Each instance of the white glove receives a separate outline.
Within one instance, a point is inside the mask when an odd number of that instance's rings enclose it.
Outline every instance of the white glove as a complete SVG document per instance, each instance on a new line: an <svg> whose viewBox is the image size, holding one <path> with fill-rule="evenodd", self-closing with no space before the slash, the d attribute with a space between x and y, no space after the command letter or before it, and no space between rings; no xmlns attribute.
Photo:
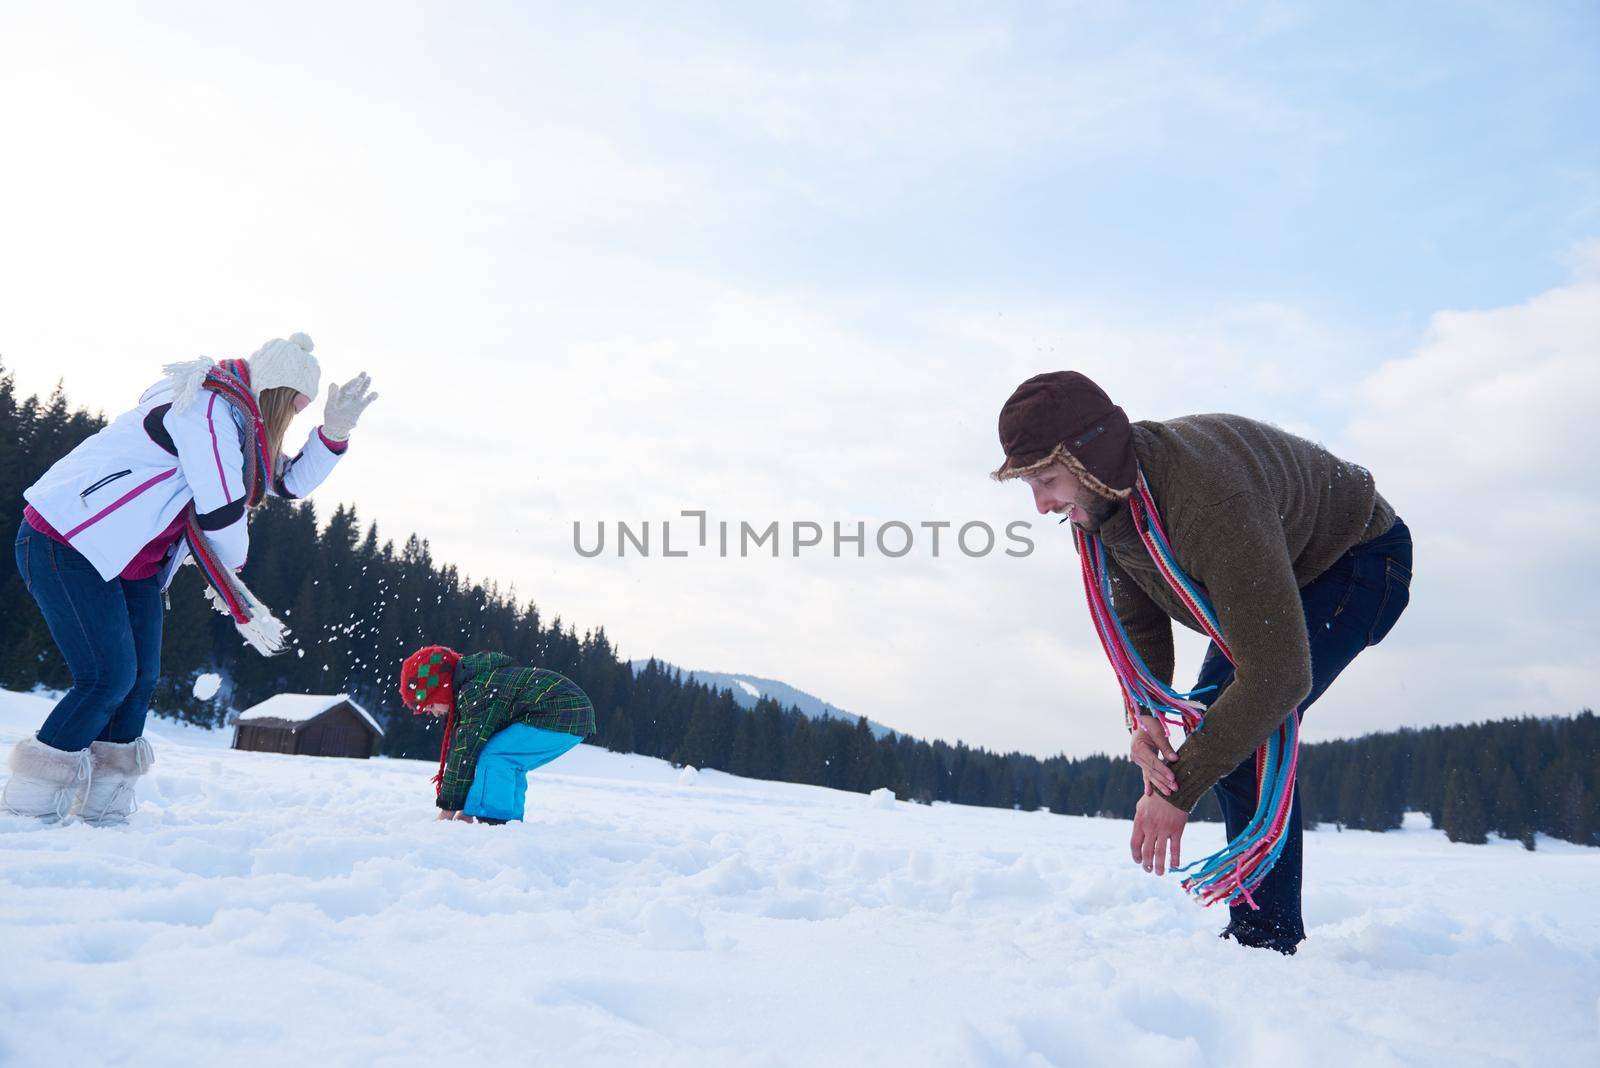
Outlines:
<svg viewBox="0 0 1600 1068"><path fill-rule="evenodd" d="M342 441L346 440L364 411L380 395L370 392L371 380L366 372L361 372L358 376L341 386L330 382L324 413L322 428L324 434L331 440Z"/></svg>

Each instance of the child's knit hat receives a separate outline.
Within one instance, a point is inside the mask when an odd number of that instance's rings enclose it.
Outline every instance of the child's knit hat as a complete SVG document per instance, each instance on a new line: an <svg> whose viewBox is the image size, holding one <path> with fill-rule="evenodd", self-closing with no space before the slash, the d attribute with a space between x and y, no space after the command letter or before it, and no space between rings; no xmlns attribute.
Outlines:
<svg viewBox="0 0 1600 1068"><path fill-rule="evenodd" d="M445 646L431 645L417 650L403 662L400 677L400 690L403 701L411 708L414 714L420 714L426 705L441 702L454 706L453 673L462 655Z"/></svg>

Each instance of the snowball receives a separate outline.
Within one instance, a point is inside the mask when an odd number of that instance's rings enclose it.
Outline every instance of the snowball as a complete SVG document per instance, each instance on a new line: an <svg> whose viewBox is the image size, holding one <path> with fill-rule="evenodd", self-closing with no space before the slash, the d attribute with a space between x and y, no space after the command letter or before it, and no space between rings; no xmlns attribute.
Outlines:
<svg viewBox="0 0 1600 1068"><path fill-rule="evenodd" d="M690 786L695 784L699 776L697 769L693 766L687 764L682 770L677 779L678 784L682 786Z"/></svg>
<svg viewBox="0 0 1600 1068"><path fill-rule="evenodd" d="M199 676L195 681L193 685L192 693L195 698L202 701L208 701L215 697L221 687L222 679L220 675L213 673L206 673Z"/></svg>
<svg viewBox="0 0 1600 1068"><path fill-rule="evenodd" d="M869 795L872 807L883 809L894 809L896 802L895 793L889 787L883 787L872 791Z"/></svg>
<svg viewBox="0 0 1600 1068"><path fill-rule="evenodd" d="M640 924L645 940L656 948L676 950L696 950L706 948L705 929L699 918L677 907L658 901L653 901L645 906L640 915Z"/></svg>

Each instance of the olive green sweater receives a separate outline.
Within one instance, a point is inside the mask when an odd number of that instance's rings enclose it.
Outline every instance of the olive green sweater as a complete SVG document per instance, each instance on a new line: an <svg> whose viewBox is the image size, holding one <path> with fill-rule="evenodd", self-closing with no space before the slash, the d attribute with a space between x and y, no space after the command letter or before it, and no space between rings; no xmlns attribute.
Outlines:
<svg viewBox="0 0 1600 1068"><path fill-rule="evenodd" d="M1174 768L1178 788L1167 799L1187 812L1222 777L1249 756L1311 691L1312 677L1309 643L1299 591L1322 574L1351 547L1387 532L1396 517L1366 469L1338 458L1319 445L1263 423L1233 415L1217 414L1133 423L1133 444L1179 566L1207 593L1236 662L1236 677L1207 712L1203 728L1182 742ZM1114 607L1136 650L1153 673L1170 685L1175 671L1171 620L1202 630L1157 572L1126 508L1118 510L1098 531L1107 551Z"/></svg>

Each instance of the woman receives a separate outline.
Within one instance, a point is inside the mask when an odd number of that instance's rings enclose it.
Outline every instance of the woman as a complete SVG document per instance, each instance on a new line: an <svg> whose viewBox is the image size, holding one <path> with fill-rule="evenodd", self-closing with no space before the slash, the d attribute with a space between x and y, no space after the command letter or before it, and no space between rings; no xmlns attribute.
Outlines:
<svg viewBox="0 0 1600 1068"><path fill-rule="evenodd" d="M234 575L246 563L249 513L269 495L302 498L326 478L346 449L348 435L375 395L365 372L342 387L330 384L322 422L292 460L281 453L288 425L319 391L320 371L310 338L301 333L270 341L247 360L196 360L166 366L166 378L143 394L137 406L77 446L24 492L27 505L15 545L18 568L72 674L73 684L36 733L18 743L9 757L12 775L3 792L4 807L13 813L47 819L81 818L94 823L123 821L134 811L135 782L152 764L151 748L142 735L149 700L159 676L163 597L179 566L191 558L200 566L216 609L231 616L244 638L266 656L283 651L286 630Z"/></svg>

